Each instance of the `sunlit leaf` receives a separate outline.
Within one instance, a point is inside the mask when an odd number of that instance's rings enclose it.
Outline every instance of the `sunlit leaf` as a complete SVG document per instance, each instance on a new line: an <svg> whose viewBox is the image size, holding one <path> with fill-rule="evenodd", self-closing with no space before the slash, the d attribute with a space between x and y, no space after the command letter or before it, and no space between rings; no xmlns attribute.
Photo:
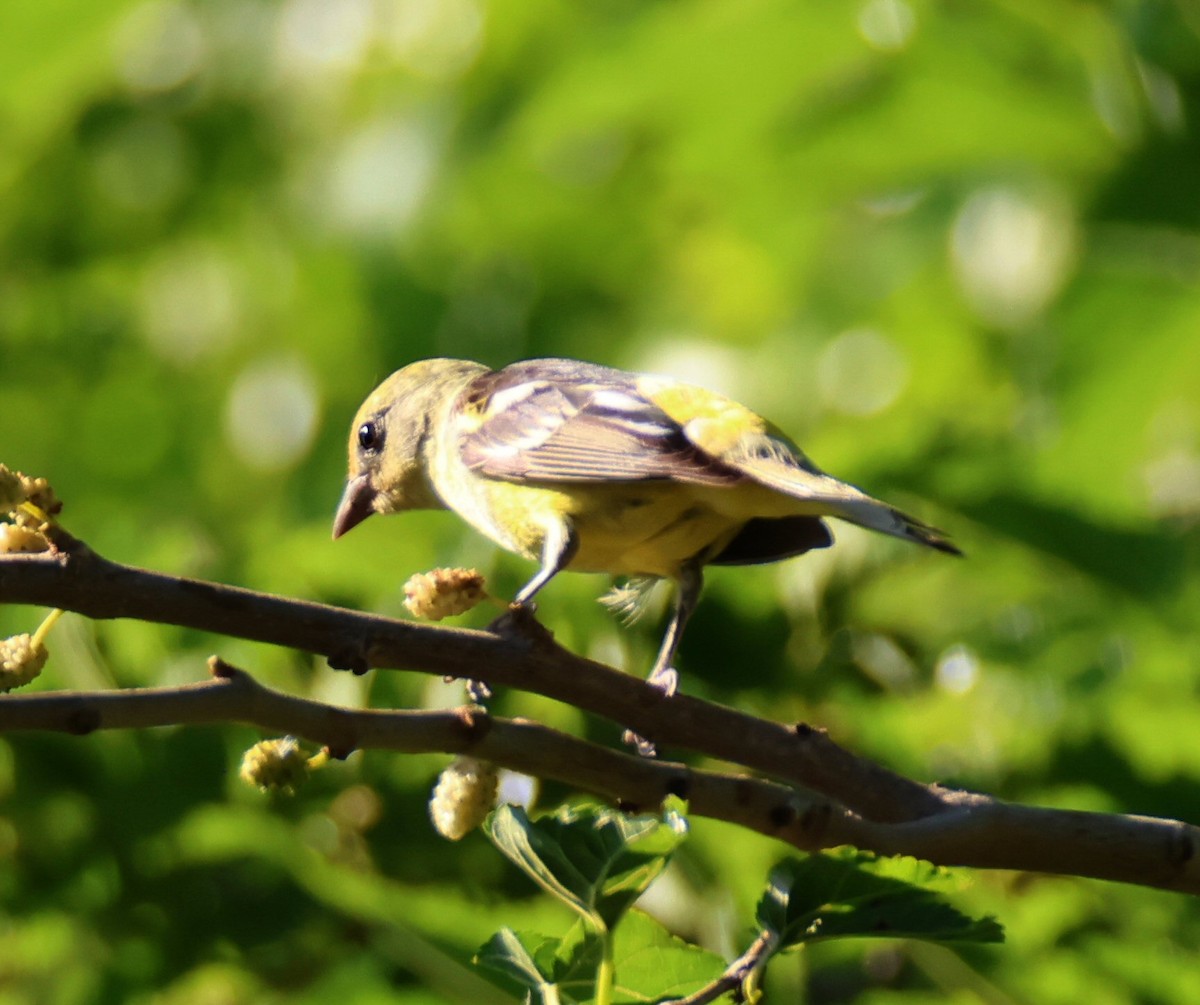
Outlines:
<svg viewBox="0 0 1200 1005"><path fill-rule="evenodd" d="M614 932L615 1002L653 1002L685 996L716 979L725 971L725 963L720 956L684 941L673 935L656 920L634 908L624 916Z"/></svg>
<svg viewBox="0 0 1200 1005"><path fill-rule="evenodd" d="M972 919L952 906L933 886L944 885L944 873L931 865L902 859L907 878L897 878L894 865L865 854L849 853L841 855L812 855L802 859L786 859L775 868L755 914L758 925L778 938L780 950L815 941L838 937L915 938L941 942L1002 942L1003 931L993 918Z"/></svg>
<svg viewBox="0 0 1200 1005"><path fill-rule="evenodd" d="M687 834L679 815L669 812L662 818L650 816L628 817L611 809L591 807L563 807L555 815L531 821L520 807L502 806L490 817L485 830L499 849L534 881L599 928L610 927L661 872L671 854Z"/></svg>

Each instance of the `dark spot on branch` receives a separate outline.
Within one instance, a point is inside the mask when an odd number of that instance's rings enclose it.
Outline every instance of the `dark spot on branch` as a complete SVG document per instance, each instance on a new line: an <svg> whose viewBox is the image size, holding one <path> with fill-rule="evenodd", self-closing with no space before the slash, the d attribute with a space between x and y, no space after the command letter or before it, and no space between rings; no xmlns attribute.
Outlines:
<svg viewBox="0 0 1200 1005"><path fill-rule="evenodd" d="M687 799L691 784L691 779L690 774L682 773L669 779L665 787L667 794L682 799Z"/></svg>
<svg viewBox="0 0 1200 1005"><path fill-rule="evenodd" d="M327 655L327 662L331 669L349 671L358 676L365 675L370 669L365 654L364 648L361 643L341 648Z"/></svg>
<svg viewBox="0 0 1200 1005"><path fill-rule="evenodd" d="M92 733L101 726L102 718L98 709L93 706L82 706L71 711L67 714L65 722L67 732L73 735L82 736Z"/></svg>
<svg viewBox="0 0 1200 1005"><path fill-rule="evenodd" d="M795 735L801 738L809 738L817 732L815 728L804 722L798 722L793 725L792 730Z"/></svg>
<svg viewBox="0 0 1200 1005"><path fill-rule="evenodd" d="M785 803L773 807L769 812L769 818L772 824L777 828L782 828L787 826L794 822L797 816L797 812L794 806Z"/></svg>
<svg viewBox="0 0 1200 1005"><path fill-rule="evenodd" d="M1189 834L1181 830L1172 836L1168 845L1168 859L1171 864L1177 867L1181 867L1187 864L1195 855L1195 843Z"/></svg>

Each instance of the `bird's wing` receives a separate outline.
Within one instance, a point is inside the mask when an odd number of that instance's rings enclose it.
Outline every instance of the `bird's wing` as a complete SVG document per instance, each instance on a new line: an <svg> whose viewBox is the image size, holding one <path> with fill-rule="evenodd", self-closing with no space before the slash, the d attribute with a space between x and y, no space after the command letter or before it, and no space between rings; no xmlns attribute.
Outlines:
<svg viewBox="0 0 1200 1005"><path fill-rule="evenodd" d="M799 501L810 515L829 515L953 554L962 552L940 531L819 470L787 436L747 408L727 398L702 389L657 378L643 377L638 382L649 398L680 424L686 438L706 455L745 478ZM799 524L790 529L800 536L796 546L805 544L804 535L812 531L816 541L821 535L812 528ZM747 553L757 553L759 542L743 541ZM729 561L742 561L739 548L734 548Z"/></svg>
<svg viewBox="0 0 1200 1005"><path fill-rule="evenodd" d="M646 398L678 425L687 441L712 460L739 472L747 478L788 494L829 491L823 483L841 484L823 474L791 440L760 416L737 402L706 389L661 378L644 375L637 377L637 385Z"/></svg>
<svg viewBox="0 0 1200 1005"><path fill-rule="evenodd" d="M545 359L526 361L478 376L465 388L459 400L459 447L465 465L487 477L515 481L568 482L606 482L664 480L727 486L745 480L745 476L718 462L689 439L681 424L640 391L636 374L571 360Z"/></svg>

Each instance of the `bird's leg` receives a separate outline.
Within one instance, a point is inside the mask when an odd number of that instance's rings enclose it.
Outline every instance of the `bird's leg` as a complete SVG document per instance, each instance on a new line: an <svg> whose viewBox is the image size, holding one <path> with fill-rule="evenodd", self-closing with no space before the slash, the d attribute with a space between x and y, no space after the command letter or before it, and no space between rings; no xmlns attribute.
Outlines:
<svg viewBox="0 0 1200 1005"><path fill-rule="evenodd" d="M667 628L658 654L648 677L648 682L664 691L670 697L678 688L678 672L673 666L675 656L688 620L697 605L703 584L702 568L698 562L691 562L683 565L678 581L672 618Z"/></svg>
<svg viewBox="0 0 1200 1005"><path fill-rule="evenodd" d="M672 665L687 622L697 604L703 584L702 564L694 560L682 566L678 580L673 614L654 664L647 679L648 683L662 691L665 697L671 697L678 689L679 673ZM623 741L635 747L642 757L655 757L657 752L655 744L632 730L625 730Z"/></svg>
<svg viewBox="0 0 1200 1005"><path fill-rule="evenodd" d="M548 531L543 541L541 566L536 574L518 593L510 604L509 609L492 623L491 630L502 633L516 629L522 629L527 632L538 627L532 616L535 606L531 601L536 594L559 572L567 566L578 550L579 544L577 535L569 522L564 520L558 523ZM545 635L545 629L539 629Z"/></svg>
<svg viewBox="0 0 1200 1005"><path fill-rule="evenodd" d="M564 519L549 529L543 541L540 570L518 593L512 602L514 606L527 606L532 599L552 578L566 567L578 551L579 543L578 538L569 522Z"/></svg>

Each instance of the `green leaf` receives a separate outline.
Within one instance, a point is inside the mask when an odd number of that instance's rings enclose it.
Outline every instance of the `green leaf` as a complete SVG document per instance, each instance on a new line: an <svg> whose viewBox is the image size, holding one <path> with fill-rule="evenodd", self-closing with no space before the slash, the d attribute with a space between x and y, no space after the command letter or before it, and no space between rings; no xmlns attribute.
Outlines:
<svg viewBox="0 0 1200 1005"><path fill-rule="evenodd" d="M574 1000L585 1002L592 1000L598 970L604 957L604 935L600 934L590 925L581 920L572 925L563 939L558 942L553 960L548 960L557 985Z"/></svg>
<svg viewBox="0 0 1200 1005"><path fill-rule="evenodd" d="M531 992L539 1002L586 1002L592 1000L597 970L603 957L603 937L579 920L572 927L565 938L559 939L535 933L519 933L505 927L476 952L475 963L499 984L511 990Z"/></svg>
<svg viewBox="0 0 1200 1005"><path fill-rule="evenodd" d="M573 1002L577 1000L561 994L554 977L553 964L560 940L534 933L519 933L504 927L479 949L473 961L499 985L514 993L529 992L529 1000L551 1003Z"/></svg>
<svg viewBox="0 0 1200 1005"><path fill-rule="evenodd" d="M587 1003L593 1000L597 970L603 953L603 938L581 920L560 940L534 933L518 933L504 928L478 951L474 961L510 991L531 992L537 1001ZM686 996L721 976L726 963L718 956L675 937L658 922L635 909L627 913L613 933L613 961L617 977L613 993L613 1005L654 1002Z"/></svg>
<svg viewBox="0 0 1200 1005"><path fill-rule="evenodd" d="M609 929L663 870L671 854L686 836L686 823L674 809L668 809L661 818L652 816L627 817L615 811L595 806L562 808L553 815L532 822L520 807L502 806L494 812L485 827L488 836L505 855L547 891L568 905L598 929Z"/></svg>
<svg viewBox="0 0 1200 1005"><path fill-rule="evenodd" d="M801 860L786 859L775 868L755 914L759 925L779 938L777 952L809 942L837 937L868 937L913 938L942 942L1003 942L1003 928L993 918L971 919L952 906L935 887L946 885L947 872L912 859L878 860L862 852L840 855L813 855Z"/></svg>
<svg viewBox="0 0 1200 1005"><path fill-rule="evenodd" d="M546 943L556 941L533 933L518 933L504 927L477 951L473 961L493 976L499 976L507 987L514 985L537 992L548 981L547 976L535 959Z"/></svg>
<svg viewBox="0 0 1200 1005"><path fill-rule="evenodd" d="M720 977L726 969L725 961L717 955L674 936L657 921L636 909L629 912L615 931L613 956L616 975L614 1003L655 1002L689 995Z"/></svg>

